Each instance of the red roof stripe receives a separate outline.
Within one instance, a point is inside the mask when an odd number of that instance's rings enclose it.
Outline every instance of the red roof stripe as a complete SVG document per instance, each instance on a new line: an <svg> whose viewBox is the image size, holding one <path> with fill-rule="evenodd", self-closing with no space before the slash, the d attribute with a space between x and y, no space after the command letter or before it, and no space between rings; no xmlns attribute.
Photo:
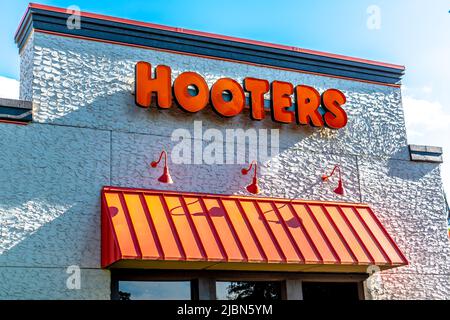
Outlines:
<svg viewBox="0 0 450 320"><path fill-rule="evenodd" d="M206 218L210 227L214 237L222 255L223 259L228 262L228 255L223 244L218 232L207 209L205 204L202 198L198 198L198 201L202 209L202 211Z"/></svg>
<svg viewBox="0 0 450 320"><path fill-rule="evenodd" d="M223 207L229 214L230 219L233 224L235 229L238 236L242 241L242 244L246 253L247 261L259 261L263 260L267 261L267 258L252 228L250 223L238 204L238 201L230 200L222 200Z"/></svg>
<svg viewBox="0 0 450 320"><path fill-rule="evenodd" d="M236 244L239 249L244 261L248 261L248 256L245 250L242 242L240 237L238 235L236 229L233 224L230 217L228 212L225 208L222 199L218 198L217 201L218 205L220 209L223 213L223 215L233 235Z"/></svg>
<svg viewBox="0 0 450 320"><path fill-rule="evenodd" d="M158 253L159 258L163 260L164 260L164 254L160 240L158 237L153 219L151 217L147 204L142 194L137 194L141 203L144 212L148 222L149 227L151 231Z"/></svg>
<svg viewBox="0 0 450 320"><path fill-rule="evenodd" d="M353 235L357 240L360 246L364 251L366 255L369 259L371 264L375 263L375 259L361 238L361 237L349 219L344 212L342 207L337 206L337 209L344 220L353 234Z"/></svg>
<svg viewBox="0 0 450 320"><path fill-rule="evenodd" d="M358 261L350 246L349 246L342 233L337 226L332 217L326 206L322 205L321 209L325 215L325 217L328 221L332 227L339 239L339 242L342 243L343 247L345 250L344 254L346 255L350 255L347 258L349 262L353 262Z"/></svg>
<svg viewBox="0 0 450 320"><path fill-rule="evenodd" d="M287 225L276 206L273 202L266 202L260 201L259 205L262 209L265 205L270 206L271 210L274 214L278 223L274 224L270 224L274 230L274 234L275 232L278 238L279 237L283 244L282 248L288 261L299 261L297 260L306 261L299 247L296 243ZM265 212L263 213L266 215L268 214ZM284 240L284 238L285 237L288 239Z"/></svg>
<svg viewBox="0 0 450 320"><path fill-rule="evenodd" d="M209 260L208 254L207 254L203 243L201 239L198 231L196 226L195 225L191 214L187 207L186 201L185 201L184 197L179 197L179 200L183 209L184 213L186 217L190 227L193 231L194 237L199 247L201 254L201 256L205 257Z"/></svg>
<svg viewBox="0 0 450 320"><path fill-rule="evenodd" d="M220 241L225 249L227 256L227 260L231 262L245 262L246 260L245 256L242 255L242 250L236 240L236 235L230 227L230 225L226 218L225 213L219 205L217 199L205 198L201 200L204 201L206 209L206 214L210 216L213 223L218 234Z"/></svg>
<svg viewBox="0 0 450 320"><path fill-rule="evenodd" d="M380 221L376 216L373 211L370 207L365 208L370 214L373 220L377 223L378 227L380 230L388 240L395 251L400 258L403 263L408 264L408 262L406 258L394 241L390 235L384 228Z"/></svg>

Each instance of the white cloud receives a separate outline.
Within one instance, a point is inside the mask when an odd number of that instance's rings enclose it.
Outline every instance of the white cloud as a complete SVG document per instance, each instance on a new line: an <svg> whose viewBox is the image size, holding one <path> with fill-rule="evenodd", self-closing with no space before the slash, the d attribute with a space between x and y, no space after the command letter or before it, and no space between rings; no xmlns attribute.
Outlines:
<svg viewBox="0 0 450 320"><path fill-rule="evenodd" d="M426 94L431 94L433 90L434 89L430 86L426 86L422 87L422 92Z"/></svg>
<svg viewBox="0 0 450 320"><path fill-rule="evenodd" d="M439 101L431 101L423 99L412 98L408 89L408 94L404 90L403 103L408 138L408 142L412 144L419 144L424 145L439 146L443 148L443 153L444 162L442 166L442 177L444 186L447 193L450 192L450 115Z"/></svg>
<svg viewBox="0 0 450 320"><path fill-rule="evenodd" d="M0 98L18 99L19 97L19 81L17 80L1 76L0 77Z"/></svg>
<svg viewBox="0 0 450 320"><path fill-rule="evenodd" d="M407 95L403 97L403 102L406 124L408 128L414 131L426 132L429 131L439 131L445 129L449 129L450 119L450 114L446 113L441 103L437 101L430 101L422 99L417 99Z"/></svg>

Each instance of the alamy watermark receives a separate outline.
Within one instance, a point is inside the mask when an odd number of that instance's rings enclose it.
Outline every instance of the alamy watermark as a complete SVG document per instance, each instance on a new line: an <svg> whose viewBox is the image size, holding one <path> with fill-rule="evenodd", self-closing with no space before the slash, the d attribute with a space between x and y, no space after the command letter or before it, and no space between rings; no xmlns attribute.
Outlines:
<svg viewBox="0 0 450 320"><path fill-rule="evenodd" d="M71 5L66 9L66 13L70 15L67 19L66 21L66 25L69 30L80 29L81 29L81 12L80 7L79 7L75 5Z"/></svg>
<svg viewBox="0 0 450 320"><path fill-rule="evenodd" d="M171 139L175 144L170 153L172 162L176 164L244 164L256 160L260 162L266 162L279 152L279 129L258 129L250 128L246 130L239 128L220 130L213 128L209 128L204 130L202 121L194 121L192 133L189 129L177 129L172 132Z"/></svg>
<svg viewBox="0 0 450 320"><path fill-rule="evenodd" d="M367 28L370 30L377 30L381 29L381 8L377 5L371 5L367 8L366 13L369 15L366 22Z"/></svg>
<svg viewBox="0 0 450 320"><path fill-rule="evenodd" d="M67 266L66 273L70 275L66 278L66 285L67 289L72 290L77 290L81 289L81 270L79 266L77 265L72 265L68 267Z"/></svg>
<svg viewBox="0 0 450 320"><path fill-rule="evenodd" d="M374 265L372 265L368 267L366 271L369 275L368 279L366 281L367 289L369 293L372 297L379 297L383 294L384 290L382 277L380 272L381 270L378 266Z"/></svg>

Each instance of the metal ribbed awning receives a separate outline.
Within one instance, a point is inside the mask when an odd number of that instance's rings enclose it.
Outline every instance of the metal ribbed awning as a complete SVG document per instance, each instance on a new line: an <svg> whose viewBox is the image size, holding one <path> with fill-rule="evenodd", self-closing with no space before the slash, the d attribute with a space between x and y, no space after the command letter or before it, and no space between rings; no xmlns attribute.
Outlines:
<svg viewBox="0 0 450 320"><path fill-rule="evenodd" d="M105 187L102 191L102 267L244 270L334 272L365 272L370 264L385 269L408 264L406 259L368 205L362 204L326 202L192 193Z"/></svg>

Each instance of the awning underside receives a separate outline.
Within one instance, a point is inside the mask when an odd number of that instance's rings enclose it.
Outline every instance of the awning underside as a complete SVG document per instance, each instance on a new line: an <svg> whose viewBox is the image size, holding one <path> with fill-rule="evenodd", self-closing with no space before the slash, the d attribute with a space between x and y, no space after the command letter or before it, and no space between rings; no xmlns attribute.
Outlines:
<svg viewBox="0 0 450 320"><path fill-rule="evenodd" d="M377 265L382 269L404 265L408 262L369 207L362 204L324 202L216 195L105 187L102 191L102 267L244 270L303 271L322 272L365 272L369 265Z"/></svg>

